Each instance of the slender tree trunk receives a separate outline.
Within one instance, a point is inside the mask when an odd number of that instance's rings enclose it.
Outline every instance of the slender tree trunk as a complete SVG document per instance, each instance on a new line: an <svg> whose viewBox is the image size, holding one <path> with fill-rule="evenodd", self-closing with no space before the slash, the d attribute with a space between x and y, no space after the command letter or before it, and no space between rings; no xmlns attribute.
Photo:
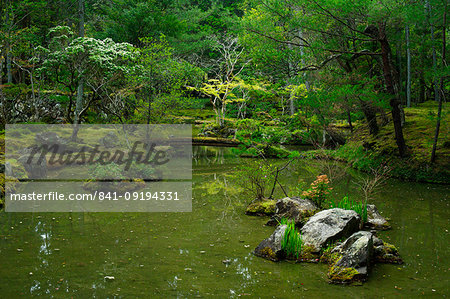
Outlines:
<svg viewBox="0 0 450 299"><path fill-rule="evenodd" d="M402 123L401 104L396 93L394 80L392 72L391 55L390 47L386 36L385 31L384 24L379 23L379 41L381 48L381 52L383 67L383 73L387 92L392 96L390 101L391 111L393 119L396 142L398 147L400 156L405 158L407 149L403 134Z"/></svg>
<svg viewBox="0 0 450 299"><path fill-rule="evenodd" d="M6 44L6 58L7 78L7 83L10 84L12 83L11 55L11 51L10 40L11 36L12 24L10 24L10 21L9 12L7 10L6 14L6 23L8 27L8 33Z"/></svg>
<svg viewBox="0 0 450 299"><path fill-rule="evenodd" d="M366 119L367 123L368 123L369 131L371 135L375 135L379 132L379 128L377 122L376 115L376 111L372 105L367 102L363 101L361 101L362 110Z"/></svg>
<svg viewBox="0 0 450 299"><path fill-rule="evenodd" d="M410 50L409 31L409 27L410 26L406 25L405 30L406 41L407 53L407 78L406 91L407 103L407 107L411 107L411 55Z"/></svg>
<svg viewBox="0 0 450 299"><path fill-rule="evenodd" d="M431 19L431 6L429 0L426 0L426 5L428 13L428 18L430 25L431 34L432 50L433 69L433 73L436 74L437 68L436 49L435 45L434 32L434 27L433 22ZM439 101L439 88L437 80L434 77L433 81L434 89L434 97L435 101Z"/></svg>
<svg viewBox="0 0 450 299"><path fill-rule="evenodd" d="M292 91L289 98L290 110L290 115L292 116L295 112L294 100L294 96L293 91ZM288 82L292 83L292 73L291 75L293 68L292 58L290 56L289 59L288 63L289 67L288 74L289 79ZM292 45L290 44L288 44L288 48L292 51Z"/></svg>
<svg viewBox="0 0 450 299"><path fill-rule="evenodd" d="M7 83L10 84L12 83L12 72L11 57L9 44L7 45L8 49L8 50L6 58L7 77Z"/></svg>
<svg viewBox="0 0 450 299"><path fill-rule="evenodd" d="M307 72L304 72L303 75L305 83L306 90L309 92L310 90L310 83L308 80L307 76ZM299 47L300 49L301 61L302 65L306 65L304 55L304 51L303 47ZM300 27L298 30L298 35L301 41L303 39L303 35Z"/></svg>
<svg viewBox="0 0 450 299"><path fill-rule="evenodd" d="M440 89L442 93L439 99L438 112L435 133L432 150L431 157L431 163L434 163L436 158L436 151L439 134L442 109L442 102L443 104L445 94L444 89L444 79L443 75L440 79ZM442 67L444 68L446 65L446 60L445 62L446 56L446 15L447 3L445 6L443 18L443 31L442 35L443 35L442 41L443 39L442 50Z"/></svg>
<svg viewBox="0 0 450 299"><path fill-rule="evenodd" d="M84 83L84 78L82 74L78 84L76 101L76 105L74 119L74 128L73 130L71 139L75 141L77 139L77 135L79 128L80 119L81 115L80 114L82 110L83 106ZM84 37L84 13L85 9L84 0L79 0L78 5L79 3L79 35L80 37Z"/></svg>
<svg viewBox="0 0 450 299"><path fill-rule="evenodd" d="M353 127L351 117L350 109L347 108L347 119L349 127L352 133L353 133Z"/></svg>
<svg viewBox="0 0 450 299"><path fill-rule="evenodd" d="M3 83L3 57L1 51L0 53L0 85L4 84Z"/></svg>

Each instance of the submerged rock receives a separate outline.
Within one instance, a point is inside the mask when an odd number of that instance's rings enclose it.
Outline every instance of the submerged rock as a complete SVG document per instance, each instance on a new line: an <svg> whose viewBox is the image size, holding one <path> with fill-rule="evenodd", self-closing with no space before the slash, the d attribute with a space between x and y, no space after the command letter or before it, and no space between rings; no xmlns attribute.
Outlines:
<svg viewBox="0 0 450 299"><path fill-rule="evenodd" d="M277 201L275 207L275 213L272 217L267 223L267 225L278 225L279 221L283 218L290 219L294 220L296 225L306 222L307 218L315 214L318 208L311 200L294 197L293 198L285 197Z"/></svg>
<svg viewBox="0 0 450 299"><path fill-rule="evenodd" d="M372 233L364 231L360 231L353 234L340 245L336 247L333 251L340 255L331 266L328 272L329 279L334 283L347 283L355 281L363 281L367 279L368 272L372 257L373 251L373 238Z"/></svg>
<svg viewBox="0 0 450 299"><path fill-rule="evenodd" d="M274 200L270 200L267 199L263 200L256 200L249 204L247 208L245 213L248 215L267 215L269 216L274 214L275 212L275 207L276 201Z"/></svg>
<svg viewBox="0 0 450 299"><path fill-rule="evenodd" d="M287 226L285 225L281 225L276 228L274 232L271 236L264 240L258 245L254 251L255 255L274 261L278 261L284 258L285 254L281 247L281 243L283 239Z"/></svg>
<svg viewBox="0 0 450 299"><path fill-rule="evenodd" d="M325 210L318 213L311 217L306 224L302 227L301 231L303 239L303 244L312 248L313 252L319 252L325 244L330 243L339 239L347 237L359 230L361 219L359 215L354 210L346 210L338 208Z"/></svg>
<svg viewBox="0 0 450 299"><path fill-rule="evenodd" d="M400 264L404 263L400 256L398 250L395 246L384 241L376 237L374 237L374 261L376 262L383 263Z"/></svg>
<svg viewBox="0 0 450 299"><path fill-rule="evenodd" d="M375 205L371 204L367 204L367 221L366 226L373 229L380 230L386 230L391 228L391 227L388 221L382 216L381 215Z"/></svg>

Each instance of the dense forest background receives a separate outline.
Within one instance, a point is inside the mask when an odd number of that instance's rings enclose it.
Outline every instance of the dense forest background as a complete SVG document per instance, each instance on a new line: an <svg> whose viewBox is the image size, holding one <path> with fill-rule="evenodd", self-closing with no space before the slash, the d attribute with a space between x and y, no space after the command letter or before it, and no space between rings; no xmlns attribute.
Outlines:
<svg viewBox="0 0 450 299"><path fill-rule="evenodd" d="M169 123L191 122L199 125L199 136L230 137L260 143L307 143L319 146L336 146L354 140L353 151L376 151L378 156L413 157L419 163L433 163L440 152L445 162L449 150L448 131L445 119L445 102L449 92L449 69L446 61L448 1L442 0L397 1L277 0L252 1L136 0L23 0L17 1L1 0L0 37L0 123L32 122L61 123ZM339 127L352 131L350 136L340 136Z"/></svg>

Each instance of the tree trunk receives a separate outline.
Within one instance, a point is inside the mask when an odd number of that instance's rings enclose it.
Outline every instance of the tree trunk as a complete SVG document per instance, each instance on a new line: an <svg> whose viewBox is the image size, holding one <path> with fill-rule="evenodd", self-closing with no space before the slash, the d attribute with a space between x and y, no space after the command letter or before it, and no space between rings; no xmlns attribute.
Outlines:
<svg viewBox="0 0 450 299"><path fill-rule="evenodd" d="M401 104L396 93L395 84L392 71L391 57L391 53L390 48L385 32L384 24L380 23L378 28L379 30L379 41L381 48L381 52L383 67L383 73L387 92L392 96L390 103L394 126L395 135L396 141L399 151L400 157L405 157L407 149L406 144L404 140L402 126Z"/></svg>
<svg viewBox="0 0 450 299"><path fill-rule="evenodd" d="M409 27L408 24L405 28L406 43L407 49L407 78L406 91L407 103L407 107L411 107L411 55L410 50L409 31Z"/></svg>
<svg viewBox="0 0 450 299"><path fill-rule="evenodd" d="M83 107L84 82L84 78L82 74L78 84L77 92L76 105L74 119L74 127L71 138L74 142L77 138L77 134L79 129L80 118L81 116L80 114ZM85 9L84 0L79 0L78 5L79 3L79 35L80 37L84 37L84 11Z"/></svg>
<svg viewBox="0 0 450 299"><path fill-rule="evenodd" d="M0 85L4 84L3 83L3 56L1 55L2 53L0 52Z"/></svg>
<svg viewBox="0 0 450 299"><path fill-rule="evenodd" d="M12 84L12 73L11 58L10 49L8 44L8 50L6 58L7 77L7 82L8 84Z"/></svg>
<svg viewBox="0 0 450 299"><path fill-rule="evenodd" d="M351 117L350 109L347 109L347 119L349 127L351 132L353 133L353 127Z"/></svg>
<svg viewBox="0 0 450 299"><path fill-rule="evenodd" d="M442 104L444 100L445 93L444 88L444 79L443 75L440 79L440 88L442 93L439 99L438 112L435 133L432 150L431 157L431 163L434 163L436 158L436 151L439 134L442 108ZM443 35L442 41L443 39L442 50L442 67L444 68L446 64L445 57L446 59L446 15L447 3L445 6L443 18L443 31L442 35Z"/></svg>
<svg viewBox="0 0 450 299"><path fill-rule="evenodd" d="M431 35L432 51L433 69L433 73L436 74L437 68L437 64L435 43L434 36L434 27L433 23L431 19L431 6L429 2L429 0L426 0L426 5L428 13L428 18L430 25ZM439 101L439 88L437 80L434 77L433 81L434 89L434 97L435 101Z"/></svg>
<svg viewBox="0 0 450 299"><path fill-rule="evenodd" d="M376 116L376 112L373 106L367 102L361 101L362 109L363 112L368 124L370 135L375 135L379 132L379 128L377 122Z"/></svg>

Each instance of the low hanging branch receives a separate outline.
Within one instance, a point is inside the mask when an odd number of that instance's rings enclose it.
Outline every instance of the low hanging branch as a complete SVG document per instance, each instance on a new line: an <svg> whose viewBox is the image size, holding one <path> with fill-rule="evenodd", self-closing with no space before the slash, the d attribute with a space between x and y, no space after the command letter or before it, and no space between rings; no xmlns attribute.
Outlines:
<svg viewBox="0 0 450 299"><path fill-rule="evenodd" d="M288 167L288 165L294 160L292 159L288 161L283 167L279 168L277 166L275 173L274 183L272 188L271 193L269 197L271 199L273 196L274 191L277 183L279 183L278 184L282 190L286 197L288 197L288 195L283 187L279 181L278 178L279 173Z"/></svg>

